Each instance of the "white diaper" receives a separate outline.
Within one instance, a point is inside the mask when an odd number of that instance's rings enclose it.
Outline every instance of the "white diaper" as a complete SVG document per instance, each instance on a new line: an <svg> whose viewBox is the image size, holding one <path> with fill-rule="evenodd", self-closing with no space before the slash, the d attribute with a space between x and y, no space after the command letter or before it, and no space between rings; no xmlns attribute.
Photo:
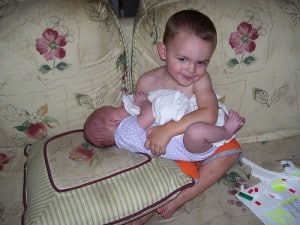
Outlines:
<svg viewBox="0 0 300 225"><path fill-rule="evenodd" d="M197 107L187 96L179 91L164 89L165 90L160 90L149 92L149 99L152 103L152 110L157 123L162 124L164 124L172 120L177 121L178 121L185 115L195 110Z"/></svg>

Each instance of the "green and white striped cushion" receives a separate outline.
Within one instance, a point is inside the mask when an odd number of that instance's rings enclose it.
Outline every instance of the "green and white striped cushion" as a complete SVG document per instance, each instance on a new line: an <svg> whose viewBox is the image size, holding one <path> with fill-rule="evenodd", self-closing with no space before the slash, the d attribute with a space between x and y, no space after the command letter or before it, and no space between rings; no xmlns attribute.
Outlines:
<svg viewBox="0 0 300 225"><path fill-rule="evenodd" d="M25 180L25 210L23 216L23 222L27 225L67 225L122 224L156 209L161 205L174 198L182 190L193 185L193 180L182 173L178 166L172 161L157 157L152 158L147 155L130 153L125 150L121 150L115 147L107 149L92 149L95 153L92 159L80 161L70 159L69 155L72 150L78 146L86 144L81 130L75 130L40 141L29 147Z"/></svg>

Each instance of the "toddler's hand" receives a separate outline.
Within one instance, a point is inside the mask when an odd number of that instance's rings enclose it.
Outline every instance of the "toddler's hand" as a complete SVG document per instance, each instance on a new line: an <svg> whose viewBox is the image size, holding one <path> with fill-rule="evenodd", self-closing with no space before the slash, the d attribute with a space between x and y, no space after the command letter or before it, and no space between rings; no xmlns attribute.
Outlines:
<svg viewBox="0 0 300 225"><path fill-rule="evenodd" d="M151 150L152 154L157 155L157 156L164 155L166 152L166 147L171 138L171 137L168 136L168 132L165 131L163 126L156 126L149 129L147 135L147 139L145 143L145 147Z"/></svg>

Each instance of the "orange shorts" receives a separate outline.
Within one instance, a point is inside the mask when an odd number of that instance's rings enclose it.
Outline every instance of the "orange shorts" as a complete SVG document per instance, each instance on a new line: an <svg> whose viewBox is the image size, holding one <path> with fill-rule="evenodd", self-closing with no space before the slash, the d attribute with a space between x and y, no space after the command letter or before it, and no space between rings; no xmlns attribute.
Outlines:
<svg viewBox="0 0 300 225"><path fill-rule="evenodd" d="M241 148L239 144L236 140L237 139L233 139L228 143L226 143L222 146L217 149L213 155L203 161L199 162L192 162L176 160L175 161L180 167L183 172L187 175L192 177L195 179L199 179L200 177L199 170L199 166L200 168L201 164L205 164L209 162L219 158L223 156L237 153L241 153Z"/></svg>

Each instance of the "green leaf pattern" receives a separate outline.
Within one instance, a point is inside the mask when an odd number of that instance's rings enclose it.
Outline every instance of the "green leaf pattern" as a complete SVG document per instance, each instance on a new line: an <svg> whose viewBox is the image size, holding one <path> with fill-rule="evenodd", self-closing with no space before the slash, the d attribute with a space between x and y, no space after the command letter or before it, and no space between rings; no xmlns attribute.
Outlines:
<svg viewBox="0 0 300 225"><path fill-rule="evenodd" d="M83 107L90 109L94 109L93 101L91 97L85 94L79 93L75 93L75 99L77 102L77 104Z"/></svg>
<svg viewBox="0 0 300 225"><path fill-rule="evenodd" d="M280 100L281 97L287 94L288 90L288 86L286 85L287 86L283 86L274 91L273 95L270 97L268 92L265 90L258 88L253 88L253 96L254 100L262 104L264 104L268 106L269 107L274 103Z"/></svg>

